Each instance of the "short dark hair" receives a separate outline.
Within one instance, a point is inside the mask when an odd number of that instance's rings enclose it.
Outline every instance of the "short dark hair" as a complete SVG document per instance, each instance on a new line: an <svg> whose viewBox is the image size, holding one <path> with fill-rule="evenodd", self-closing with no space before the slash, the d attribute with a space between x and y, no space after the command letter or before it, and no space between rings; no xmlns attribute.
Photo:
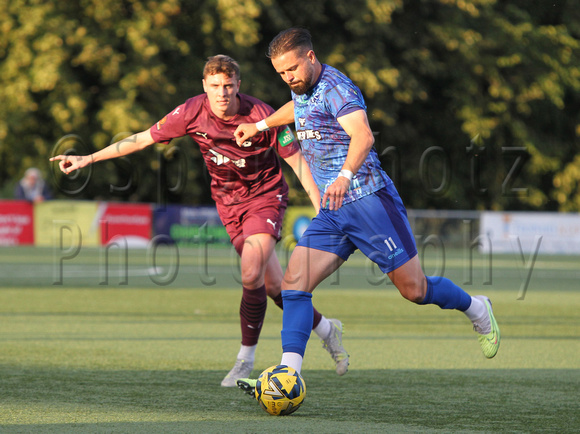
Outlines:
<svg viewBox="0 0 580 434"><path fill-rule="evenodd" d="M276 58L290 51L298 49L302 52L299 53L302 54L313 49L310 31L303 28L290 28L279 33L270 43L268 48L267 57L272 58Z"/></svg>
<svg viewBox="0 0 580 434"><path fill-rule="evenodd" d="M208 58L203 71L203 76L204 80L207 76L223 73L229 77L235 77L238 81L240 78L240 71L238 63L232 58L226 55L219 54Z"/></svg>

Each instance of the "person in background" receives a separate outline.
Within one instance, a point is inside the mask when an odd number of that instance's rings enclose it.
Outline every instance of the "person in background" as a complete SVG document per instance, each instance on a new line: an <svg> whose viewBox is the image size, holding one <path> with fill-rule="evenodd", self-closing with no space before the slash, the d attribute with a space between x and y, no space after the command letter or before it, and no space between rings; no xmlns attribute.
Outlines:
<svg viewBox="0 0 580 434"><path fill-rule="evenodd" d="M22 179L17 184L15 188L14 195L15 199L22 200L26 200L31 202L38 203L52 199L52 194L48 185L45 181L39 169L33 167L28 169L27 169Z"/></svg>

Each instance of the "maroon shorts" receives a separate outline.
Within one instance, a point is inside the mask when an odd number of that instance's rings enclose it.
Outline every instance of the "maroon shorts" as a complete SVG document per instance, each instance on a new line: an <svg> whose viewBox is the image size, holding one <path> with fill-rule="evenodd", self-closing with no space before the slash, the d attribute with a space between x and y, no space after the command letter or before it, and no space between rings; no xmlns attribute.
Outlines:
<svg viewBox="0 0 580 434"><path fill-rule="evenodd" d="M230 212L233 207L228 207L227 211L222 213L219 206L220 216L230 238L232 243L239 255L241 255L245 239L251 235L260 234L271 234L278 242L280 239L283 219L287 204L285 201L267 204L269 203L262 204L257 208L250 208L240 212L239 214Z"/></svg>

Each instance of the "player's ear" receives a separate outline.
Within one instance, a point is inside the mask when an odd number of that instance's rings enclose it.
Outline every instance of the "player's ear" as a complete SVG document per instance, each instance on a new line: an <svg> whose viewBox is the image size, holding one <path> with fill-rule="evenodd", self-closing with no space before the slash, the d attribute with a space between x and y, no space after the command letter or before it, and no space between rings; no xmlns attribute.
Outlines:
<svg viewBox="0 0 580 434"><path fill-rule="evenodd" d="M208 93L207 92L207 91L205 79L202 79L202 84L204 92Z"/></svg>

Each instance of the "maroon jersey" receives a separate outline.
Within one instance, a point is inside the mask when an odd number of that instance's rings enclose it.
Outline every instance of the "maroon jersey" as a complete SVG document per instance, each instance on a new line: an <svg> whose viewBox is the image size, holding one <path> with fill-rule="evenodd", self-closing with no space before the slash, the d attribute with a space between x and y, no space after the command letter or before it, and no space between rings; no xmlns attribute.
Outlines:
<svg viewBox="0 0 580 434"><path fill-rule="evenodd" d="M199 146L211 177L211 188L212 196L219 208L232 205L242 205L241 208L249 209L249 202L255 199L261 201L272 201L272 198L286 202L288 187L283 177L280 161L273 149L283 158L291 156L299 150L299 146L288 126L274 128L259 134L241 146L237 145L233 134L240 123L254 123L263 119L275 111L270 106L248 95L238 94L240 105L238 114L226 121L217 117L212 111L205 93L189 99L151 127L150 131L154 140L159 143L168 143L171 139L187 135L191 136Z"/></svg>

